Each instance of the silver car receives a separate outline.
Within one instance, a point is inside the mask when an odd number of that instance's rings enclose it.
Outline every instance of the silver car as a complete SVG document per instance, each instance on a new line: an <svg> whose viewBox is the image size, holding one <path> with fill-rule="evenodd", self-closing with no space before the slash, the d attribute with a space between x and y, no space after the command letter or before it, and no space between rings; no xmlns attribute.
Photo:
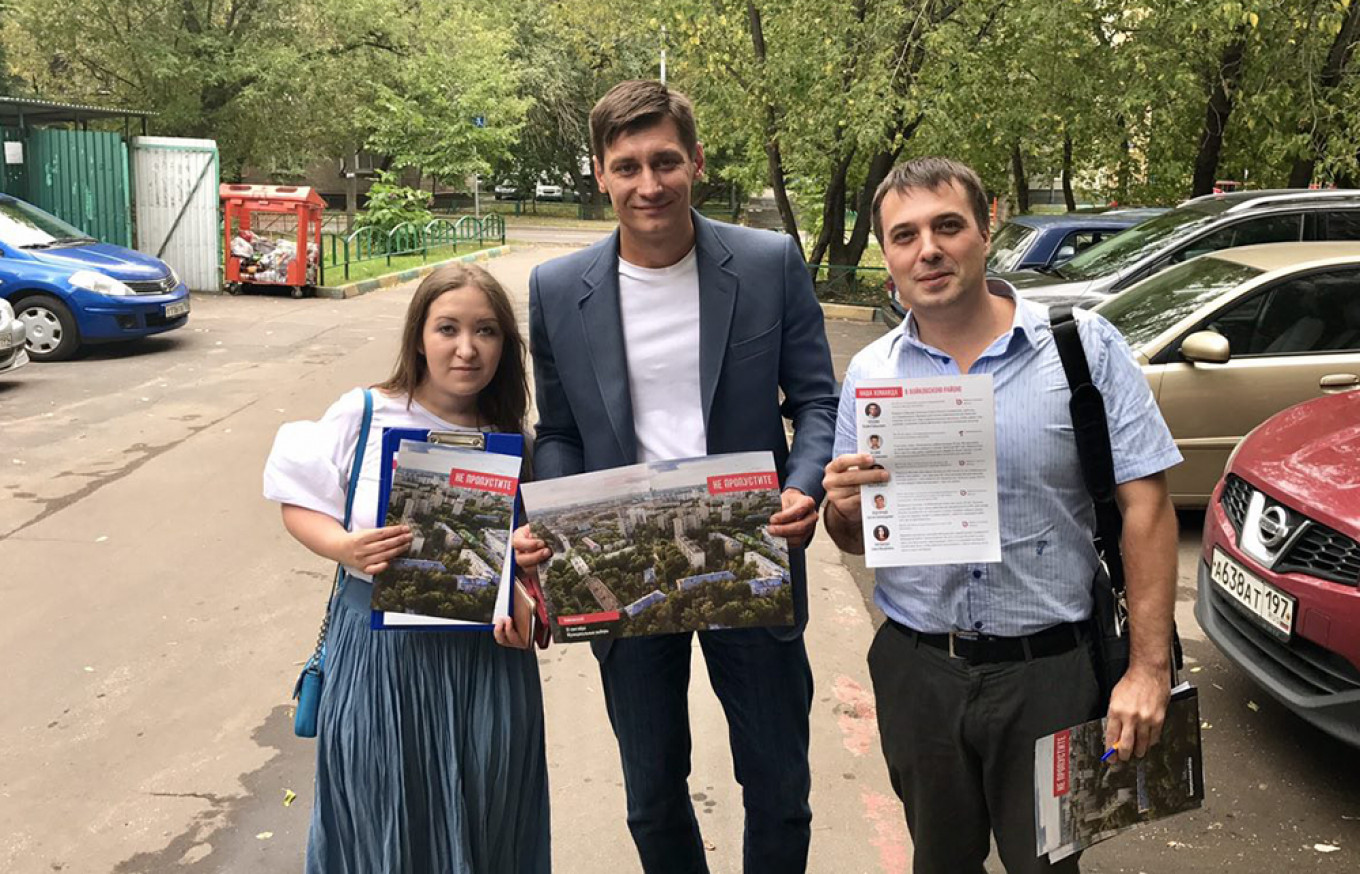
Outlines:
<svg viewBox="0 0 1360 874"><path fill-rule="evenodd" d="M4 374L28 363L29 358L25 350L26 330L24 324L17 319L11 305L5 299L0 299L0 374Z"/></svg>
<svg viewBox="0 0 1360 874"><path fill-rule="evenodd" d="M1207 253L1247 245L1304 241L1360 241L1360 190L1263 190L1204 196L1187 201L1177 208L1140 223L1088 249L1057 268L999 274L1016 286L1021 295L1051 306L1063 303L1091 307L1117 295L1132 285L1167 268Z"/></svg>

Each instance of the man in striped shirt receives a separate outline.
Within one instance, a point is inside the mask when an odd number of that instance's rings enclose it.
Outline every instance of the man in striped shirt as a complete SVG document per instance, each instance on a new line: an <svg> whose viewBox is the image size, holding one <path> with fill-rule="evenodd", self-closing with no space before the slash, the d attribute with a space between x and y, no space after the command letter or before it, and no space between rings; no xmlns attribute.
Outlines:
<svg viewBox="0 0 1360 874"><path fill-rule="evenodd" d="M864 378L914 378L990 373L994 384L1001 562L880 568L874 598L887 616L869 651L883 751L914 840L914 871L981 874L993 834L1007 872L1076 871L1076 856L1055 864L1036 856L1033 796L1033 740L1098 715L1100 697L1086 630L1098 560L1093 544L1094 512L1080 469L1068 406L1070 391L1043 307L1019 299L1008 284L985 277L989 215L981 182L970 168L941 158L920 158L896 167L875 194L874 227L908 315L902 325L860 352L851 363L842 389L834 459L826 466L826 529L844 552L864 552L859 489L888 481L889 473L857 450L855 385ZM1107 737L1124 759L1142 755L1158 738L1168 699L1178 531L1163 472L1181 460L1140 369L1119 333L1102 318L1080 311L1077 324L1094 381L1105 398L1121 512L1132 649L1129 669L1110 697Z"/></svg>

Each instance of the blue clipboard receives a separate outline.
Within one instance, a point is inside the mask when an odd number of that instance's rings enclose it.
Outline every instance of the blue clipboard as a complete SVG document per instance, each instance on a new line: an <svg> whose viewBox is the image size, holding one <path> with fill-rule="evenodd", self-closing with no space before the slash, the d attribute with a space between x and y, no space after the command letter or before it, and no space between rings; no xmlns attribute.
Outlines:
<svg viewBox="0 0 1360 874"><path fill-rule="evenodd" d="M395 458L402 441L431 442L443 443L461 448L474 449L522 458L524 448L523 435L516 433L445 431L411 428L384 428L381 443L381 455L377 520L380 526L385 524L389 507ZM489 632L494 627L488 623L438 621L427 624L408 622L389 624L385 621L386 612L371 610L371 628L375 630L454 632L470 631ZM508 550L510 580L515 580L513 550ZM512 531L517 525L519 500L517 496L511 522Z"/></svg>

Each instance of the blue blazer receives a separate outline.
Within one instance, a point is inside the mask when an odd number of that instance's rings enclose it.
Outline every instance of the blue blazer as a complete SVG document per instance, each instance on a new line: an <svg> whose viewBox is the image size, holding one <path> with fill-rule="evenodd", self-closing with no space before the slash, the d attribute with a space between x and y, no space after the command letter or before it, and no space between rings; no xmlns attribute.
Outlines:
<svg viewBox="0 0 1360 874"><path fill-rule="evenodd" d="M790 237L711 221L694 212L700 302L700 386L708 453L769 450L774 456L782 487L796 487L821 504L823 471L832 454L838 397L822 312L802 257ZM546 479L638 463L619 298L617 232L587 249L538 265L530 277L529 323L538 415L534 448L534 478ZM770 631L782 639L796 639L807 622L806 559L802 549L790 550L796 626ZM794 438L791 448L785 434L785 418L794 424ZM601 659L609 651L607 640L594 648Z"/></svg>

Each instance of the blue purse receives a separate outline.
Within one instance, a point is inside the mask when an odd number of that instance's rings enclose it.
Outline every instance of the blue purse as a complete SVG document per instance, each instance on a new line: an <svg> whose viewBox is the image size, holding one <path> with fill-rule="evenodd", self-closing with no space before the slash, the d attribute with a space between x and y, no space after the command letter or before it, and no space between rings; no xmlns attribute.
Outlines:
<svg viewBox="0 0 1360 874"><path fill-rule="evenodd" d="M297 737L312 738L316 736L319 708L324 680L324 669L326 650L326 640L339 586L344 573L343 566L338 565L314 651L304 667L295 685L293 697L296 702L294 721L294 732ZM344 527L348 530L352 514L354 497L362 465L364 450L367 445L373 410L371 391L364 389L364 412L351 468L345 508Z"/></svg>

